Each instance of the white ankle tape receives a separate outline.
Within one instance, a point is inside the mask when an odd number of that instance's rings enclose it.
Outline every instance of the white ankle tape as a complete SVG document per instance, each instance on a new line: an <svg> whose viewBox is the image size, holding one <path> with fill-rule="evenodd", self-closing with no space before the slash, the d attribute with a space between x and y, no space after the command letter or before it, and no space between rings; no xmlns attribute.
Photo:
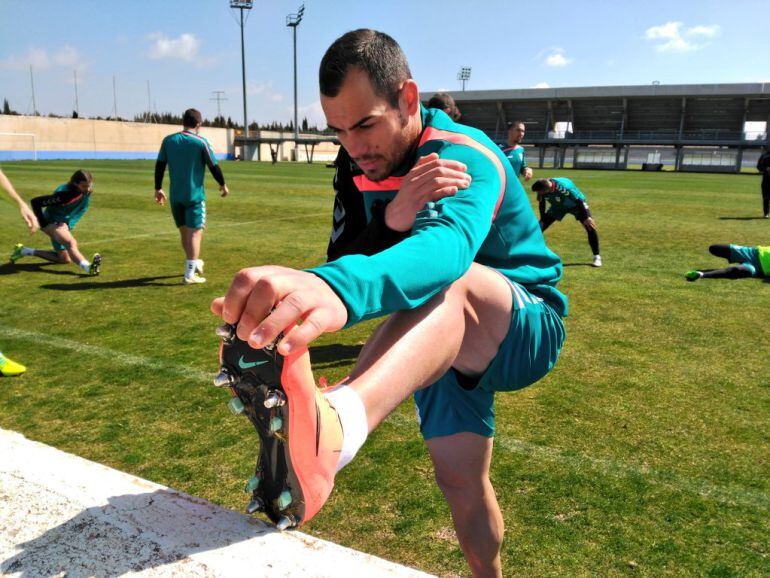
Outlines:
<svg viewBox="0 0 770 578"><path fill-rule="evenodd" d="M337 467L338 472L352 460L365 441L368 435L368 425L365 407L359 395L351 388L347 386L342 386L325 395L328 400L338 413L343 431L343 443L341 453Z"/></svg>

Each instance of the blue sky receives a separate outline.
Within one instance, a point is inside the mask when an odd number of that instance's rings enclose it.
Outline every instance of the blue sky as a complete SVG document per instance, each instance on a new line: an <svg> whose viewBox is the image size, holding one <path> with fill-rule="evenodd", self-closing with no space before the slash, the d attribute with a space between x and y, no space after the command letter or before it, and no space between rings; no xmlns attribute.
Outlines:
<svg viewBox="0 0 770 578"><path fill-rule="evenodd" d="M326 48L339 35L354 28L371 27L390 33L404 48L421 91L458 90L457 72L462 65L473 67L467 89L497 89L605 85L770 82L770 3L766 0L635 1L613 0L495 1L307 0L304 19L298 31L299 115L324 125L317 92L317 67ZM149 80L154 110L180 112L193 105L210 118L218 112L212 91L224 91L228 100L221 103L223 114L242 120L239 25L228 0L37 0L0 0L0 98L8 98L13 108L25 114L32 111L29 65L33 65L37 109L42 113L70 114L74 107L73 71L77 69L80 112L83 116L110 115L113 109L113 75L116 79L118 114L128 118L147 109ZM285 25L286 14L296 12L302 0L256 0L246 23L246 51L249 121L289 120L293 117L292 32Z"/></svg>

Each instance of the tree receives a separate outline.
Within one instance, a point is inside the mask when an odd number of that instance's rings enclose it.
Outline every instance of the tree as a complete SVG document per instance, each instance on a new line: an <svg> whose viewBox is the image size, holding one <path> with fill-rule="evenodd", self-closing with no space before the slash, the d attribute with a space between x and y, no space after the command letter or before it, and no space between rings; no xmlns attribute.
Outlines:
<svg viewBox="0 0 770 578"><path fill-rule="evenodd" d="M306 117L304 117L302 123L302 131L304 132L308 132L309 129L308 125L308 121Z"/></svg>
<svg viewBox="0 0 770 578"><path fill-rule="evenodd" d="M79 118L78 112L73 110L72 114L72 118L75 119Z"/></svg>

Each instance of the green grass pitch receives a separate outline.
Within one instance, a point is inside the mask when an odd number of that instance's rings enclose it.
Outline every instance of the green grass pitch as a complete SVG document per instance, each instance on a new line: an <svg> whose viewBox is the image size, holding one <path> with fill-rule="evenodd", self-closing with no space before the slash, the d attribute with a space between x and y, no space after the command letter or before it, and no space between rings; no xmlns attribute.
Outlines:
<svg viewBox="0 0 770 578"><path fill-rule="evenodd" d="M770 222L761 220L758 176L536 170L537 176L570 176L586 194L599 228L605 267L593 270L584 230L570 216L546 232L546 239L566 264L560 286L571 299L565 349L553 373L532 388L497 396L497 434L492 476L507 524L503 556L506 575L594 576L645 575L757 576L770 574L770 432L770 349L767 338L770 285L759 280L684 282L683 273L692 268L723 265L706 251L710 243L770 244ZM306 268L323 260L331 222L332 171L321 165L223 163L232 196L222 200L209 177L208 222L203 248L208 283L197 287L180 284L184 258L170 214L153 203L153 163L138 161L8 163L2 168L25 198L49 193L80 166L94 171L95 189L90 210L74 231L85 254L103 254L103 274L97 278L81 277L74 266L46 265L30 257L0 268L0 350L30 367L21 378L0 380L0 426L68 451L239 510L246 506L243 484L254 466L256 437L246 419L231 417L226 407L229 394L210 385L217 366L216 318L209 312L210 299L223 294L237 269L266 263ZM306 530L312 534L444 576L468 575L408 401L373 434L357 459L340 474L331 501ZM316 373L332 382L347 374L375 321L320 339L311 351ZM47 249L49 240L41 234L29 239L14 206L4 197L0 202L0 248L8 253L16 242Z"/></svg>

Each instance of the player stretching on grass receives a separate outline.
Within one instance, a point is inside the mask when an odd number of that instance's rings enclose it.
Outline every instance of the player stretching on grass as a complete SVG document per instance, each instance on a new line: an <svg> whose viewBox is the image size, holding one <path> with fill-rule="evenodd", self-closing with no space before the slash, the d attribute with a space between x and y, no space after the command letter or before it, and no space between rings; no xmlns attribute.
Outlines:
<svg viewBox="0 0 770 578"><path fill-rule="evenodd" d="M479 130L453 123L445 114L420 107L418 88L402 50L390 36L371 30L356 30L337 39L324 55L320 69L321 101L327 122L362 173L356 181L370 215L376 201L391 199L383 216L390 229L408 231L408 237L374 255L350 254L303 272L274 265L244 269L236 275L225 297L213 301L212 311L237 328L232 336L224 327L223 370L216 382L233 386L236 410L243 409L257 423L263 449L253 483L254 499L248 510L264 509L281 528L309 521L328 499L336 472L350 462L367 437L400 403L414 393L422 431L435 468L436 479L450 506L461 547L475 576L502 576L500 552L504 522L489 477L494 431L494 393L522 388L546 376L556 361L565 336L561 317L567 313L567 300L555 287L562 274L560 259L548 249L523 190L501 150ZM315 388L306 346L322 333L333 332L369 318L390 315L367 342L348 381L325 395ZM425 206L419 178L404 178L418 163L429 165L431 152L468 170L470 185Z"/></svg>
<svg viewBox="0 0 770 578"><path fill-rule="evenodd" d="M186 257L183 283L188 284L205 283L206 279L202 276L204 262L200 259L201 241L206 219L205 193L204 189L205 167L207 167L220 186L221 196L225 197L229 192L213 151L207 140L198 134L202 123L201 113L195 109L189 109L184 112L183 119L184 130L164 138L157 158L155 170L155 201L162 206L166 203L166 196L162 186L167 163L170 171L170 202L172 215L179 230L182 244Z"/></svg>
<svg viewBox="0 0 770 578"><path fill-rule="evenodd" d="M24 220L31 234L36 232L39 226L37 219L32 211L22 198L18 195L10 181L0 169L0 185L6 192L11 199L17 203L23 220ZM6 357L0 351L0 375L7 377L19 375L27 371L25 366Z"/></svg>
<svg viewBox="0 0 770 578"><path fill-rule="evenodd" d="M596 224L592 216L584 195L569 178L538 179L532 186L532 190L537 193L540 217L540 227L543 232L556 221L561 221L566 214L572 214L584 227L588 236L588 241L593 253L592 266L597 267L602 267L602 261L599 250L599 242ZM546 202L551 205L546 211Z"/></svg>
<svg viewBox="0 0 770 578"><path fill-rule="evenodd" d="M53 250L44 250L25 247L20 243L15 246L10 258L12 264L25 256L35 256L54 263L74 263L89 275L99 275L102 257L97 253L93 255L93 260L89 262L79 250L77 242L72 233L73 229L89 208L93 182L91 173L84 170L77 170L71 177L69 182L60 186L50 195L33 198L31 202L34 213L44 233L50 237Z"/></svg>
<svg viewBox="0 0 770 578"><path fill-rule="evenodd" d="M721 269L711 269L693 270L686 273L685 278L689 281L693 282L703 278L715 278L736 279L752 277L761 277L770 278L770 246L747 247L733 244L716 244L709 247L710 253L715 256L726 259L732 266Z"/></svg>

